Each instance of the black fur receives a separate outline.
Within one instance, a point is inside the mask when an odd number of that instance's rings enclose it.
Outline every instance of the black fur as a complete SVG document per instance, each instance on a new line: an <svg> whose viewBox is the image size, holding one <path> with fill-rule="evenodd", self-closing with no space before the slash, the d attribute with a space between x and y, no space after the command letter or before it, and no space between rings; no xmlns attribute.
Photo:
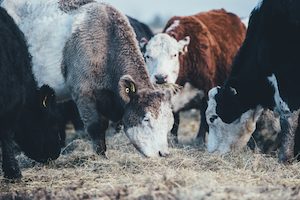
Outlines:
<svg viewBox="0 0 300 200"><path fill-rule="evenodd" d="M12 19L3 8L0 7L0 89L1 93L0 100L0 137L2 145L2 155L3 159L2 166L4 172L4 176L8 178L20 178L21 174L17 161L14 156L15 149L14 142L15 140L21 149L27 156L43 163L49 159L56 159L60 153L60 144L58 126L59 117L56 110L54 91L47 86L43 86L39 91L38 89L31 70L31 60L25 40L24 36Z"/></svg>
<svg viewBox="0 0 300 200"><path fill-rule="evenodd" d="M150 40L154 35L150 28L145 24L129 16L127 16L129 20L130 24L133 28L136 34L136 38L139 42L142 38L148 39L146 40Z"/></svg>
<svg viewBox="0 0 300 200"><path fill-rule="evenodd" d="M74 101L70 100L69 101L61 103L58 104L59 115L60 114L62 118L62 123L60 127L60 134L61 142L61 146L64 147L66 142L66 125L71 122L73 125L75 130L78 131L82 131L84 130L84 126L82 121L77 107Z"/></svg>
<svg viewBox="0 0 300 200"><path fill-rule="evenodd" d="M230 76L222 88L220 88L216 96L217 106L217 113L225 123L230 123L240 117L242 113L250 109L254 109L257 105L261 105L265 108L274 109L275 105L274 98L274 90L267 78L273 74L277 77L280 93L282 98L289 106L291 113L287 113L282 112L280 116L282 128L282 146L280 160L286 161L291 159L293 142L292 140L295 130L294 124L288 124L289 115L300 107L300 81L299 77L300 73L300 61L299 57L300 43L300 2L297 0L264 0L259 8L252 11L246 38L237 56L236 56ZM235 88L237 92L236 96L230 87Z"/></svg>

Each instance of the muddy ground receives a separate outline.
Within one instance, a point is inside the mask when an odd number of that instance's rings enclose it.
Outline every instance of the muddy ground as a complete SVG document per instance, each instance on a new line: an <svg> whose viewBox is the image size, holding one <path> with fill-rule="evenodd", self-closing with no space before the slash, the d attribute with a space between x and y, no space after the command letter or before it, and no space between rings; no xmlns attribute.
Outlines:
<svg viewBox="0 0 300 200"><path fill-rule="evenodd" d="M111 128L107 138L108 144L108 159L97 156L93 153L91 145L88 139L80 139L70 140L59 159L46 165L39 164L27 158L23 155L18 156L23 175L22 180L13 182L4 179L0 169L0 199L147 199L237 199L300 199L300 164L296 162L290 165L278 164L276 156L265 155L246 149L242 151L221 156L208 154L202 147L192 142L198 128L199 112L188 112L182 115L183 119L180 128L180 145L174 145L171 140L170 145L171 156L167 158L147 159L143 158L130 144L124 133L115 134ZM71 133L68 137L74 137Z"/></svg>

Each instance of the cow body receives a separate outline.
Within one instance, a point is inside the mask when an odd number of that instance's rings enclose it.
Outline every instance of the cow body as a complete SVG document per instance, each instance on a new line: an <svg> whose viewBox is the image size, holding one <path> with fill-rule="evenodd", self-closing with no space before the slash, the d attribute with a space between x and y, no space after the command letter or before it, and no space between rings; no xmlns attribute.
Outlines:
<svg viewBox="0 0 300 200"><path fill-rule="evenodd" d="M71 98L75 101L86 130L92 138L95 150L99 154L105 154L106 149L105 138L105 132L108 126L108 120L116 121L123 120L124 128L126 134L137 149L146 156L164 156L168 154L167 134L173 122L168 95L161 91L155 89L150 81L148 73L133 30L125 16L111 6L95 2L88 3L70 12L61 11L59 4L50 0L45 0L41 2L37 0L17 0L12 2L8 0L2 3L16 19L21 19L18 24L23 31L30 45L30 51L33 57L33 69L35 77L39 84L47 83L54 88L60 100L66 100ZM38 59L44 56L44 60Z"/></svg>
<svg viewBox="0 0 300 200"><path fill-rule="evenodd" d="M300 98L299 94L300 90L297 86L299 82L300 66L298 56L300 41L300 25L299 27L300 15L299 13L300 5L299 1L268 0L264 0L252 12L245 41L242 46L234 62L230 76L222 88L215 88L210 91L211 95L210 100L211 107L207 111L207 118L211 125L213 133L212 136L219 139L212 139L208 144L213 144L209 150L214 151L220 149L218 144L222 143L224 136L230 133L224 133L228 126L238 126L237 131L230 134L234 135L233 140L225 144L227 151L238 142L240 147L245 146L244 142L240 142L238 138L240 138L246 134L248 139L251 135L254 129L247 129L248 124L255 127L256 121L254 116L258 115L261 109L258 107L273 109L280 115L281 133L281 149L279 157L281 161L288 161L294 156L294 139L295 135L298 131L298 119ZM250 112L251 110L254 115L249 115L245 122L247 124L246 128L239 123L242 116ZM223 129L223 131L215 131L218 129Z"/></svg>
<svg viewBox="0 0 300 200"><path fill-rule="evenodd" d="M245 33L245 27L239 18L235 15L224 10L212 10L212 11L200 13L196 15L190 16L174 17L170 19L164 29L163 33L155 35L147 44L146 48L145 57L152 81L157 83L174 82L182 86L188 83L207 94L208 90L217 85L222 84L231 70L232 61L244 39ZM198 108L202 107L202 117L200 132L203 135L207 128L205 120L206 98L204 98L202 105L198 105ZM175 129L175 133L178 131Z"/></svg>
<svg viewBox="0 0 300 200"><path fill-rule="evenodd" d="M2 157L3 155L2 167L5 177L10 178L18 178L22 176L17 161L14 156L15 148L13 141L17 142L21 149L27 156L40 162L44 162L50 159L56 159L60 153L60 147L59 132L58 128L59 124L56 111L54 91L47 86L43 86L38 90L37 86L32 73L30 55L28 51L26 42L22 33L12 19L3 8L0 8L0 71L1 72L0 89L2 93L0 100L0 138L2 146Z"/></svg>

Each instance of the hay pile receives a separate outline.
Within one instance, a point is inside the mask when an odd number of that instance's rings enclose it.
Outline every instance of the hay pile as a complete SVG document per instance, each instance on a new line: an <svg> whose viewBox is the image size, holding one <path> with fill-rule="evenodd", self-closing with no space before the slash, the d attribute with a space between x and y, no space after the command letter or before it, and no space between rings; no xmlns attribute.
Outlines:
<svg viewBox="0 0 300 200"><path fill-rule="evenodd" d="M260 154L256 154L249 150L238 153L234 153L223 156L207 154L201 147L184 145L178 146L171 144L171 156L167 158L147 159L142 158L132 146L123 133L108 136L108 159L102 158L94 154L88 140L82 139L73 140L66 148L63 155L57 160L47 165L43 165L36 163L22 155L18 156L23 174L23 180L13 183L4 180L2 171L0 171L0 199L15 199L19 198L26 199L268 199L300 199L300 164L296 163L287 166L279 164L276 158L270 157ZM189 132L197 130L197 123L187 118L182 123L180 132L185 141ZM195 118L195 114L191 114L190 118ZM194 129L188 132L187 128Z"/></svg>

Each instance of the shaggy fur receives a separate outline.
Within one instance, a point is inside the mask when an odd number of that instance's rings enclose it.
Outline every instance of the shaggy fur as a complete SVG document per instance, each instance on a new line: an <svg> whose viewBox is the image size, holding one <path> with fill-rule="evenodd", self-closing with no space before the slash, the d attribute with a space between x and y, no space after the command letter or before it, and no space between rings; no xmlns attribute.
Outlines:
<svg viewBox="0 0 300 200"><path fill-rule="evenodd" d="M12 1L6 0L2 3L11 12L22 18L19 25L24 32L29 42L33 60L42 62L34 62L33 70L36 80L41 84L48 83L55 89L60 100L71 98L75 101L86 130L93 140L95 149L98 154L105 154L106 147L105 142L105 132L108 126L108 120L117 121L123 119L125 132L130 128L139 127L137 136L143 138L132 138L127 134L132 143L139 149L147 149L150 145L155 155L164 155L166 144L159 146L153 146L149 133L155 134L154 127L161 127L162 137L166 137L170 127L165 125L164 121L174 121L168 114L171 110L169 103L170 99L161 91L155 90L149 79L148 73L145 68L145 63L137 43L136 36L126 17L111 6L95 2L88 3L71 12L65 12L60 9L57 2L46 0L41 2L36 0L20 0ZM131 117L138 119L134 124L129 122ZM151 112L151 119L145 116L147 112ZM156 121L157 117L162 117L166 120ZM147 134L143 132L144 128L148 128ZM138 102L144 102L141 106ZM57 29L53 29L54 24Z"/></svg>
<svg viewBox="0 0 300 200"><path fill-rule="evenodd" d="M128 19L136 34L136 38L139 42L140 41L144 38L144 39L148 40L153 36L153 32L152 31L147 25L141 22L136 19L129 16L127 16ZM76 10L82 6L87 4L90 3L97 2L97 0L60 0L58 1L59 7L60 9L65 12L68 12Z"/></svg>
<svg viewBox="0 0 300 200"><path fill-rule="evenodd" d="M31 68L31 60L23 34L18 28L12 19L3 8L0 8L0 72L1 76L0 83L0 90L2 94L0 100L0 119L1 123L0 130L0 137L2 146L3 166L4 176L8 178L18 178L22 176L18 166L18 163L14 156L15 148L13 141L15 140L25 154L31 158L41 162L45 162L49 159L55 159L59 156L60 148L59 132L57 128L59 124L57 117L54 92L48 86L44 86L39 90L37 90L37 85L34 80Z"/></svg>
<svg viewBox="0 0 300 200"><path fill-rule="evenodd" d="M140 124L146 113L150 111L154 117L160 113L161 102L166 101L162 93L154 90L153 86L150 82L148 74L145 68L145 64L137 43L133 30L125 16L110 6L103 4L91 3L82 7L78 15L81 21L73 25L73 33L66 45L64 51L63 69L65 73L66 83L72 92L72 96L77 104L82 119L96 146L96 150L99 154L105 152L105 132L108 123L107 119L115 121L121 120L123 115L125 131ZM145 149L134 139L129 137L138 149ZM163 129L165 137L169 130ZM150 141L142 144L151 145ZM131 89L130 85L134 85L134 90ZM124 91L129 87L128 94ZM129 120L133 118L137 120Z"/></svg>

